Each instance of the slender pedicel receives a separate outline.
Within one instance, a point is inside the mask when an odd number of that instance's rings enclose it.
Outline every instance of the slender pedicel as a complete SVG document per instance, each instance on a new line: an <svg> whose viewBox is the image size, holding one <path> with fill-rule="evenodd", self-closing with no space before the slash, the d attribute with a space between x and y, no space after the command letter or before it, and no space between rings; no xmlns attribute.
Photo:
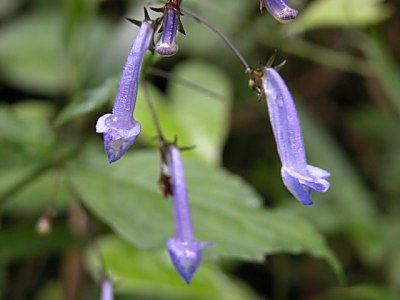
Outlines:
<svg viewBox="0 0 400 300"><path fill-rule="evenodd" d="M160 175L158 185L158 190L160 195L166 198L172 194L169 166L168 160L169 154L168 143L165 141L157 115L155 109L151 100L150 93L146 81L142 79L142 85L144 92L145 98L154 124L156 128L159 147L161 159L160 168Z"/></svg>
<svg viewBox="0 0 400 300"><path fill-rule="evenodd" d="M177 53L179 47L176 42L176 37L178 30L178 26L180 22L180 13L178 5L171 0L168 0L165 6L163 14L163 32L161 37L155 47L155 51L159 54L163 56L171 56Z"/></svg>
<svg viewBox="0 0 400 300"><path fill-rule="evenodd" d="M102 281L101 288L101 295L100 300L113 300L113 288L112 283L108 280L106 279Z"/></svg>
<svg viewBox="0 0 400 300"><path fill-rule="evenodd" d="M197 91L202 93L211 98L219 100L224 100L224 96L206 87L193 81L188 80L183 77L177 75L173 73L168 72L161 69L156 68L152 67L147 67L145 71L147 75L148 74L156 76L170 80L173 80L178 83Z"/></svg>
<svg viewBox="0 0 400 300"><path fill-rule="evenodd" d="M187 284L189 284L193 275L196 271L201 263L202 259L202 248L210 246L212 244L195 240L188 199L188 195L186 187L183 162L181 157L179 148L173 145L171 145L169 149L169 161L171 177L171 184L173 196L173 200L175 227L175 236L168 239L167 246L171 259L176 269Z"/></svg>
<svg viewBox="0 0 400 300"><path fill-rule="evenodd" d="M260 0L260 6L261 10L264 6L269 12L278 22L285 23L289 22L297 17L298 13L299 12L295 9L291 8L284 0Z"/></svg>
<svg viewBox="0 0 400 300"><path fill-rule="evenodd" d="M140 123L134 120L133 113L135 106L139 80L141 70L144 56L146 51L149 47L151 42L154 30L152 22L146 20L141 23L140 27L129 54L120 79L118 91L112 113L104 115L98 119L96 126L96 133L104 133L104 146L110 163L114 162L121 158L135 141L141 129Z"/></svg>
<svg viewBox="0 0 400 300"><path fill-rule="evenodd" d="M304 205L310 205L313 203L310 196L312 188L318 192L326 192L329 188L329 182L325 179L329 177L330 173L322 169L307 164L303 139L300 125L294 102L290 93L285 83L277 71L273 68L267 67L263 69L263 75L261 79L263 91L266 97L271 124L276 141L279 155L282 163L281 174L284 184L293 195Z"/></svg>
<svg viewBox="0 0 400 300"><path fill-rule="evenodd" d="M244 67L245 68L245 72L250 72L252 69L245 59L244 58L237 49L232 43L225 35L225 34L207 20L194 12L190 10L186 9L181 9L182 12L188 15L189 15L199 22L207 26L208 27L218 35L234 53L236 56L240 61Z"/></svg>

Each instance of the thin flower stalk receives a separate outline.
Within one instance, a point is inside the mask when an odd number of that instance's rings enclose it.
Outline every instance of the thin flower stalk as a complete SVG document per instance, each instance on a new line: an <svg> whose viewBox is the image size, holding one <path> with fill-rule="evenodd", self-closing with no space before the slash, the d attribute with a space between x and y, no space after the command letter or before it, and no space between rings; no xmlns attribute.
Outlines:
<svg viewBox="0 0 400 300"><path fill-rule="evenodd" d="M180 153L180 149L177 147L172 145L169 149L169 165L171 177L171 185L173 197L173 204L175 227L175 236L167 240L167 248L174 266L186 283L189 284L193 275L197 270L201 263L202 259L202 249L212 244L196 240L194 235L188 199L188 194L185 181L185 176L183 162Z"/></svg>
<svg viewBox="0 0 400 300"><path fill-rule="evenodd" d="M180 10L185 14L189 15L196 20L201 23L208 27L211 30L216 33L233 52L235 55L239 60L244 67L245 68L245 72L250 72L252 69L245 59L244 58L239 51L227 37L223 32L207 20L201 16L190 10L185 8Z"/></svg>
<svg viewBox="0 0 400 300"><path fill-rule="evenodd" d="M282 165L281 174L284 184L293 195L304 205L310 205L313 203L311 199L311 191L326 192L330 185L326 178L330 177L330 173L322 169L307 164L304 144L300 124L293 99L285 83L277 71L273 68L263 68L263 75L261 79L263 91L266 97L270 119L274 135L276 140L278 151Z"/></svg>
<svg viewBox="0 0 400 300"><path fill-rule="evenodd" d="M129 54L120 79L118 91L111 115L106 114L99 118L96 125L96 133L104 133L104 145L107 156L110 163L114 162L121 158L135 141L141 130L141 124L132 118L136 102L139 80L141 70L145 53L149 47L153 36L154 30L152 22L146 20L142 22Z"/></svg>

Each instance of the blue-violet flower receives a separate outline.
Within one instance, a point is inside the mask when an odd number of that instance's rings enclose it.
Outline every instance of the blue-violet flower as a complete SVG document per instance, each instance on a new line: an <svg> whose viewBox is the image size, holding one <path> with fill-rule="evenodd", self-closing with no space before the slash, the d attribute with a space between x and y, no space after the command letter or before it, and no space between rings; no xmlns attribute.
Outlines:
<svg viewBox="0 0 400 300"><path fill-rule="evenodd" d="M307 164L303 139L300 125L294 102L290 93L285 83L277 71L273 68L263 68L262 87L266 97L270 119L274 135L276 140L278 151L282 165L281 174L284 184L293 195L304 205L310 205L313 203L310 196L313 189L319 192L326 192L330 185L326 178L330 176L330 173L322 169Z"/></svg>
<svg viewBox="0 0 400 300"><path fill-rule="evenodd" d="M209 246L212 244L196 240L194 236L188 200L188 195L186 187L184 169L182 160L179 148L175 146L170 146L170 156L169 160L173 198L174 215L175 225L175 236L167 240L167 248L172 261L176 269L187 284L189 284L193 275L196 271L201 263L202 259L202 248Z"/></svg>
<svg viewBox="0 0 400 300"><path fill-rule="evenodd" d="M104 115L98 119L96 126L96 133L104 133L104 143L105 151L108 157L109 162L111 163L121 158L135 141L141 129L141 124L133 119L133 113L135 106L138 87L140 74L144 56L146 51L149 47L154 32L153 24L149 21L143 21L140 27L132 46L122 73L117 94L112 113Z"/></svg>
<svg viewBox="0 0 400 300"><path fill-rule="evenodd" d="M179 7L171 0L166 3L164 10L163 21L163 32L161 37L155 47L155 51L159 54L163 56L171 56L177 53L179 47L176 42L176 37L180 20L180 16Z"/></svg>
<svg viewBox="0 0 400 300"><path fill-rule="evenodd" d="M102 281L101 290L101 295L100 300L113 300L113 288L112 283L108 280L106 279Z"/></svg>
<svg viewBox="0 0 400 300"><path fill-rule="evenodd" d="M265 7L269 12L277 21L282 23L286 23L296 18L298 14L297 10L292 8L283 0L260 0L260 8Z"/></svg>

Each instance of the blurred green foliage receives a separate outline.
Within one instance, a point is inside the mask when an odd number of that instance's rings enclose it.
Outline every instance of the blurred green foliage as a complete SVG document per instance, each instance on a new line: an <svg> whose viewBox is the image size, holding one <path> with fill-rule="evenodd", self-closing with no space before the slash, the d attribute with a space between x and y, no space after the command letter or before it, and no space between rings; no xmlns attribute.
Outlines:
<svg viewBox="0 0 400 300"><path fill-rule="evenodd" d="M177 137L180 145L197 147L184 153L186 171L195 230L199 239L213 242L214 246L205 250L205 261L189 288L179 277L166 256L165 240L173 234L171 202L156 194L160 160L156 151L156 131L145 101L143 90L139 90L135 117L143 126L137 142L119 162L109 165L103 152L102 136L94 134L95 119L112 108L120 72L137 29L122 19L126 16L141 19L145 1L45 0L2 0L0 4L0 271L0 299L97 299L101 278L106 275L115 283L116 299L395 299L400 291L400 134L400 98L399 94L400 68L400 10L397 2L374 0L302 0L289 2L300 10L299 18L287 25L278 24L266 13L259 15L256 1L183 1L182 5L200 14L226 33L253 67L277 51L278 60L288 59L282 74L296 97L309 161L332 172L331 188L327 194L314 195L315 205L303 208L285 189L280 178L278 159L264 104L249 90L243 68L223 42L203 25L187 16L181 17L188 35L179 37L180 53L167 59L149 54L144 65L170 71L175 80L167 80L143 71L162 128L168 140ZM36 222L43 219L52 225L51 232L41 231ZM202 87L192 87L184 79ZM345 276L346 284L339 286Z"/></svg>

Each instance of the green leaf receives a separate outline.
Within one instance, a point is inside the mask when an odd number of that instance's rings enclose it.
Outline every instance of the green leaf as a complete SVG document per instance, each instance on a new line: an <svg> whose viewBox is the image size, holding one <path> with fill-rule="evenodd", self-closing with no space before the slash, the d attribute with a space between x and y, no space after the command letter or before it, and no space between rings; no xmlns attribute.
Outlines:
<svg viewBox="0 0 400 300"><path fill-rule="evenodd" d="M398 213L399 212L395 211L385 216L384 220L385 224L384 230L381 234L385 236L384 246L385 251L383 256L382 263L385 269L385 273L390 287L398 291L400 290L400 254L399 250L400 230L400 222Z"/></svg>
<svg viewBox="0 0 400 300"><path fill-rule="evenodd" d="M4 201L9 200L10 193L13 194L17 189L18 191L22 183L23 183L35 176L38 171L42 166L41 162L32 162L28 163L17 163L12 166L6 166L0 169L0 205Z"/></svg>
<svg viewBox="0 0 400 300"><path fill-rule="evenodd" d="M71 0L66 3L64 11L64 26L63 30L65 42L65 46L70 46L70 42L75 42L80 31L86 31L88 23L93 19L95 12L97 8L98 2L94 0L88 0L84 1L80 0ZM83 42L82 40L79 41Z"/></svg>
<svg viewBox="0 0 400 300"><path fill-rule="evenodd" d="M128 294L145 297L152 299L222 299L256 299L255 295L248 289L238 282L228 278L224 273L215 266L209 263L203 263L193 280L189 289L179 276L173 267L166 252L152 251L145 251L134 248L112 236L108 236L98 240L96 244L100 250L108 276L115 281L115 292L118 294ZM89 270L95 278L100 279L101 275L101 266L97 248L93 246L88 249L86 258L87 264Z"/></svg>
<svg viewBox="0 0 400 300"><path fill-rule="evenodd" d="M0 201L2 208L9 213L25 214L36 213L53 206L64 209L73 197L66 185L65 177L62 169L56 162L67 153L64 147L56 147L56 139L48 121L53 114L53 107L45 102L32 100L18 103L10 106L4 105L0 106L0 141L2 145L0 149L0 156L8 158L2 160L0 164Z"/></svg>
<svg viewBox="0 0 400 300"><path fill-rule="evenodd" d="M369 59L373 69L373 73L377 78L381 84L389 98L394 108L400 113L400 88L398 84L400 81L400 66L387 47L385 42L378 35L374 35L364 35L361 48Z"/></svg>
<svg viewBox="0 0 400 300"><path fill-rule="evenodd" d="M0 132L0 140L2 145L0 152L3 156L9 159L1 161L0 166L5 165L5 166L14 165L18 162L31 162L40 159L45 159L53 147L55 142L55 138L48 120L52 114L53 110L52 106L47 103L40 101L27 101L12 105L0 105L0 126L2 129Z"/></svg>
<svg viewBox="0 0 400 300"><path fill-rule="evenodd" d="M21 5L22 0L2 0L0 3L0 18L2 19L8 16L8 15L12 15Z"/></svg>
<svg viewBox="0 0 400 300"><path fill-rule="evenodd" d="M35 13L27 14L8 25L0 30L0 76L6 81L16 87L25 89L32 92L47 94L51 95L59 93L64 87L65 81L65 71L62 63L59 16L55 11L43 11Z"/></svg>
<svg viewBox="0 0 400 300"><path fill-rule="evenodd" d="M196 160L190 159L185 161L188 187L197 239L214 242L215 246L205 250L207 256L247 259L263 261L265 254L283 253L307 253L327 260L338 274L340 271L340 266L324 242L322 237L309 224L287 212L266 210L260 207L261 199L239 178L220 169L211 168ZM157 194L156 182L159 172L159 161L158 154L152 151L137 151L133 154L124 156L123 163L108 165L103 154L100 156L93 153L87 154L84 159L70 169L71 183L90 210L106 223L125 240L140 248L161 248L165 246L166 239L173 234L172 213L171 201L166 200Z"/></svg>
<svg viewBox="0 0 400 300"><path fill-rule="evenodd" d="M64 299L63 290L60 282L59 282L55 280L51 280L46 283L38 292L36 298L35 296L35 300L62 300Z"/></svg>
<svg viewBox="0 0 400 300"><path fill-rule="evenodd" d="M309 6L305 10L300 12L298 18L293 22L283 28L292 34L325 27L348 27L346 26L363 27L370 26L381 22L390 16L392 11L390 5L384 4L382 0L316 0L311 2Z"/></svg>
<svg viewBox="0 0 400 300"><path fill-rule="evenodd" d="M5 204L1 207L4 213L17 215L39 214L46 210L46 209L53 208L58 211L65 210L74 198L69 189L66 182L65 175L62 170L54 169L39 175L33 172L36 176L32 178L32 182L25 184L14 194L7 198ZM17 182L20 177L16 177L17 174L23 174L28 171L22 167L18 168L12 168L9 170L0 170L0 181L5 178L6 184L0 184L0 193L11 183ZM11 173L12 175L11 179L8 179Z"/></svg>
<svg viewBox="0 0 400 300"><path fill-rule="evenodd" d="M60 35L62 42L64 63L67 68L67 84L69 94L74 96L84 87L88 84L90 87L97 86L111 76L116 75L112 73L98 82L93 82L93 77L97 75L97 66L103 61L103 57L100 53L104 52L104 47L109 41L110 36L109 34L114 25L103 17L98 12L99 1L95 0L68 0L63 7L61 20L62 28Z"/></svg>
<svg viewBox="0 0 400 300"><path fill-rule="evenodd" d="M386 265L388 277L390 284L398 290L400 289L400 255L398 249L398 244L396 244L396 251L392 252L390 257L387 262L387 267ZM398 235L395 237L397 238L400 236Z"/></svg>
<svg viewBox="0 0 400 300"><path fill-rule="evenodd" d="M92 44L94 44L96 48L90 61L91 74L90 75L90 83L96 86L100 84L110 77L120 75L131 47L139 28L133 25L125 19L121 18L119 22L108 28L105 26L106 24L101 25L104 22L96 22L94 30L95 29L102 25L100 33L104 39ZM143 19L143 3L138 3L138 1L134 1L133 5L137 7L137 9L132 9L125 13L127 17L138 19ZM82 34L80 38L86 38L88 37ZM95 32L91 32L92 35L99 33Z"/></svg>
<svg viewBox="0 0 400 300"><path fill-rule="evenodd" d="M342 71L354 73L363 76L369 76L371 72L371 69L366 59L356 57L346 52L335 50L326 46L319 45L314 42L307 41L306 39L295 37L288 38L288 37L276 32L268 32L264 29L259 27L253 26L251 29L249 34L253 40L258 40L263 45L267 47L277 48L287 54L291 54L327 67L337 69ZM268 34L268 39L263 38L267 32Z"/></svg>
<svg viewBox="0 0 400 300"><path fill-rule="evenodd" d="M217 34L199 22L187 15L182 18L187 36L178 35L178 42L180 49L183 53L193 54L210 59L218 57L234 59L234 55ZM243 16L247 13L253 12L254 7L254 3L245 1L220 0L216 6L213 0L204 0L200 2L186 1L185 6L191 9L199 15L204 17L208 20L215 26L228 36L242 26L242 20L239 16ZM220 56L221 52L227 54ZM219 51L212 51L217 48Z"/></svg>
<svg viewBox="0 0 400 300"><path fill-rule="evenodd" d="M58 116L55 121L55 125L61 125L71 120L93 111L101 107L107 103L111 99L115 97L117 90L118 84L118 80L113 78L114 79L109 79L100 86L93 89L87 90L80 93L73 99L72 103L67 106L62 110Z"/></svg>
<svg viewBox="0 0 400 300"><path fill-rule="evenodd" d="M78 245L79 241L69 233L65 227L53 226L52 230L48 235L40 236L36 233L33 226L26 228L12 228L14 229L1 230L0 239L0 259L3 261L15 260L23 257L40 254L59 251L67 247L74 245Z"/></svg>
<svg viewBox="0 0 400 300"><path fill-rule="evenodd" d="M326 299L329 300L389 300L394 300L398 299L398 293L391 290L387 287L383 286L373 283L363 283L358 285L344 288L336 289L332 290L329 294Z"/></svg>
<svg viewBox="0 0 400 300"><path fill-rule="evenodd" d="M222 155L222 150L228 133L232 95L232 88L225 75L215 68L210 65L200 61L192 61L180 65L174 70L174 74L203 86L222 96L219 98L211 97L184 85L173 82L170 85L169 95L172 100L170 108L174 113L174 117L179 123L179 132L176 133L179 141L185 144L191 144L196 145L196 152L201 153L204 158L209 162L214 163L220 163Z"/></svg>
<svg viewBox="0 0 400 300"><path fill-rule="evenodd" d="M167 93L167 99L152 90L151 95L154 100L154 105L164 133L167 138L173 140L176 136L180 146L186 146L195 145L197 150L193 153L207 162L211 164L219 164L221 160L222 151L228 132L229 120L232 97L231 91L231 87L225 76L217 69L203 62L197 61L190 61L180 65L174 70L173 75L203 86L209 90L214 92L220 96L220 98L213 97L200 91L194 89L177 82L170 82ZM156 133L143 92L140 92L138 97L137 104L135 111L135 118L142 123L143 131L139 137L149 142L154 141Z"/></svg>
<svg viewBox="0 0 400 300"><path fill-rule="evenodd" d="M400 186L398 183L398 177L400 173L400 156L397 154L400 153L400 136L398 133L400 126L398 116L391 112L382 109L378 109L374 103L371 103L362 109L358 109L356 113L352 117L350 126L354 128L363 139L367 140L372 147L363 153L361 160L367 163L370 170L375 170L370 175L375 182L375 184L385 191L385 200L380 204L386 207L390 207L392 203L397 203L398 196L400 192ZM388 212L393 209L388 208ZM375 174L381 174L376 177Z"/></svg>

